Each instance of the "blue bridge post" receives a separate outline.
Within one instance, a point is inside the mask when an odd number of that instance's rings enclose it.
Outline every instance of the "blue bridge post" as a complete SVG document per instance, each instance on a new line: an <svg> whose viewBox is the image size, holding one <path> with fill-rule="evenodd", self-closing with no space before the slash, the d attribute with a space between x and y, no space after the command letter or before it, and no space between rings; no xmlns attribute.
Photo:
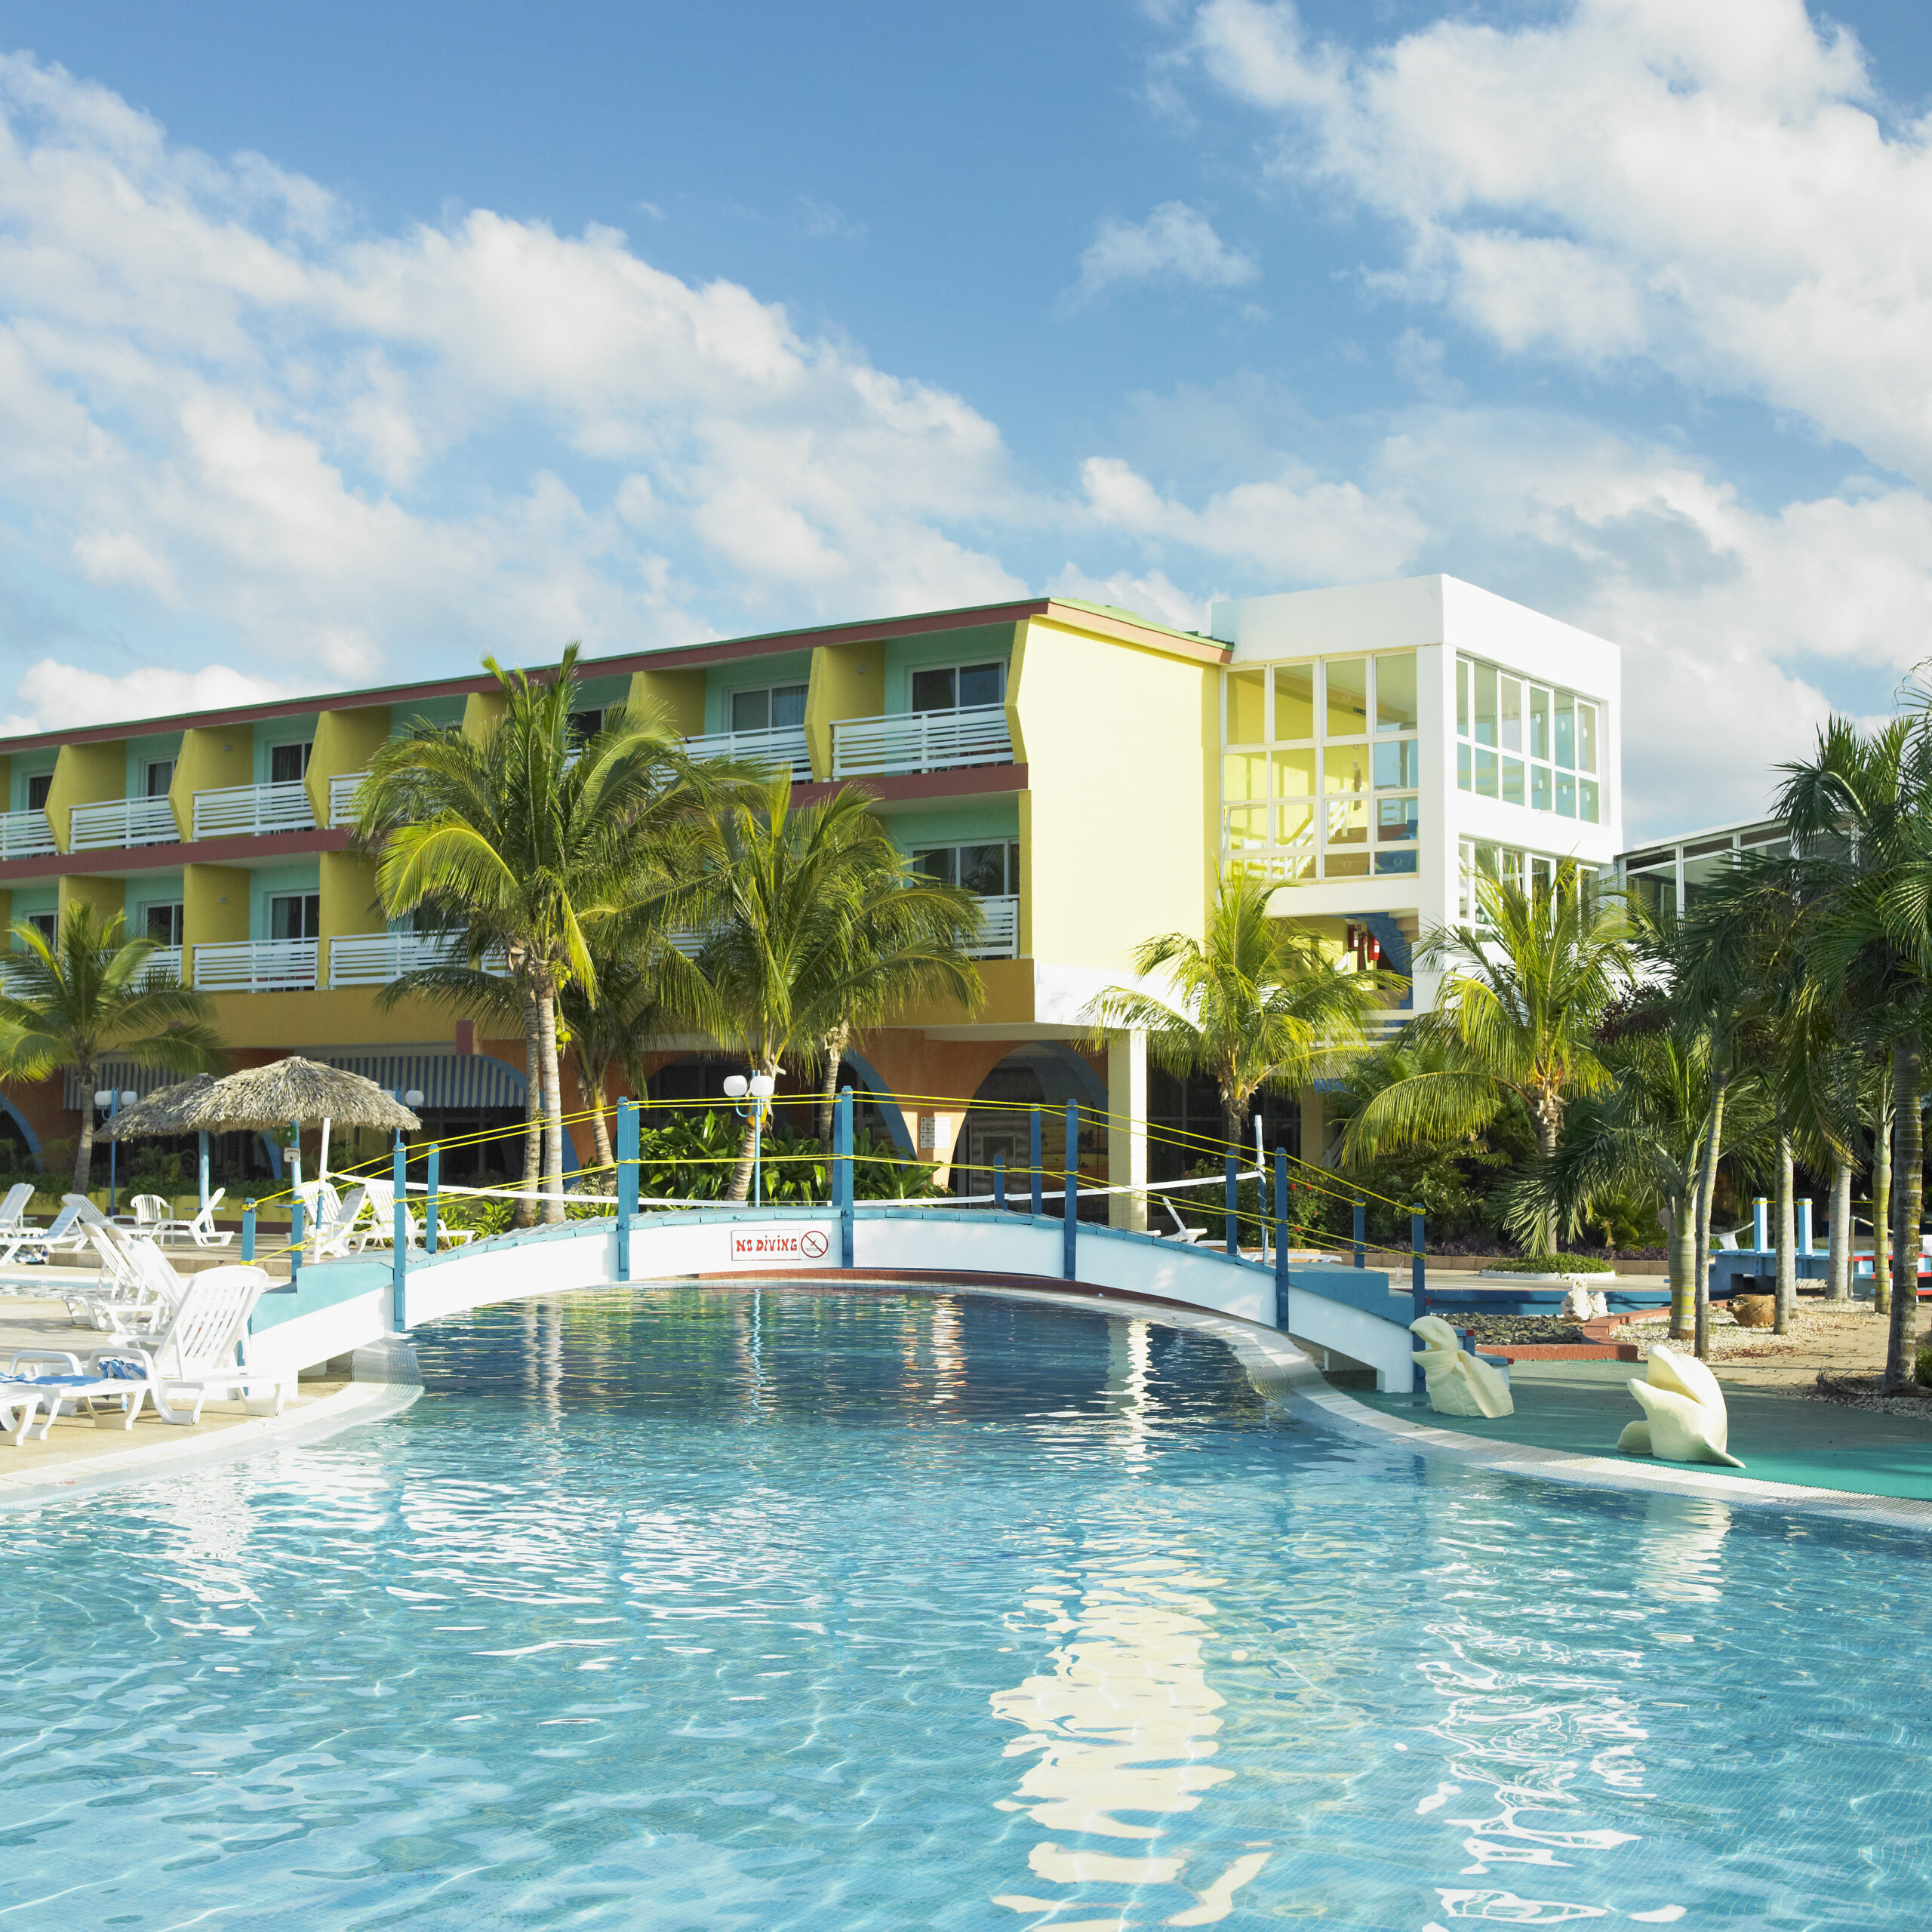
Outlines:
<svg viewBox="0 0 1932 1932"><path fill-rule="evenodd" d="M1365 1269L1366 1261L1365 1217L1366 1214L1366 1200L1358 1198L1352 1203L1352 1232L1353 1265L1358 1269Z"/></svg>
<svg viewBox="0 0 1932 1932"><path fill-rule="evenodd" d="M628 1282L631 1278L631 1243L633 1220L638 1211L640 1189L639 1158L639 1112L635 1101L620 1098L617 1107L617 1272L618 1281Z"/></svg>
<svg viewBox="0 0 1932 1932"><path fill-rule="evenodd" d="M392 1235L392 1327L398 1334L406 1330L407 1207L406 1195L408 1149L401 1134L398 1133L392 1158L394 1200Z"/></svg>
<svg viewBox="0 0 1932 1932"><path fill-rule="evenodd" d="M1063 1278L1069 1281L1077 1279L1076 1262L1078 1214L1078 1103L1070 1098L1066 1104L1065 1124Z"/></svg>
<svg viewBox="0 0 1932 1932"><path fill-rule="evenodd" d="M1425 1261L1425 1217L1422 1203L1414 1203L1411 1212L1411 1280L1413 1319L1422 1318L1427 1313Z"/></svg>
<svg viewBox="0 0 1932 1932"><path fill-rule="evenodd" d="M840 1218L840 1266L848 1270L854 1267L855 1253L855 1186L854 1102L853 1090L848 1085L841 1089L834 1112L834 1192Z"/></svg>
<svg viewBox="0 0 1932 1932"><path fill-rule="evenodd" d="M252 1263L256 1257L257 1204L253 1198L245 1201L243 1214L240 1254L242 1263Z"/></svg>
<svg viewBox="0 0 1932 1932"><path fill-rule="evenodd" d="M1043 1138L1041 1109L1036 1105L1030 1109L1030 1163L1031 1174L1030 1212L1034 1217L1040 1217L1043 1211Z"/></svg>
<svg viewBox="0 0 1932 1932"><path fill-rule="evenodd" d="M1004 1155L995 1155L994 1158L993 1175L994 1203L996 1211L1004 1213L1007 1206L1005 1163Z"/></svg>
<svg viewBox="0 0 1932 1932"><path fill-rule="evenodd" d="M1225 1251L1230 1257L1238 1257L1240 1246L1238 1208L1238 1157L1230 1151L1225 1158L1224 1191L1225 1204Z"/></svg>
<svg viewBox="0 0 1932 1932"><path fill-rule="evenodd" d="M1275 1152L1273 1201L1275 1237L1275 1314L1277 1327L1284 1333L1288 1331L1290 1285L1288 1260L1288 1229L1286 1208L1287 1198L1287 1159L1284 1149L1278 1147Z"/></svg>
<svg viewBox="0 0 1932 1932"><path fill-rule="evenodd" d="M432 1255L437 1252L439 1215L440 1149L438 1143L431 1143L426 1152L426 1210L424 1228L425 1254Z"/></svg>

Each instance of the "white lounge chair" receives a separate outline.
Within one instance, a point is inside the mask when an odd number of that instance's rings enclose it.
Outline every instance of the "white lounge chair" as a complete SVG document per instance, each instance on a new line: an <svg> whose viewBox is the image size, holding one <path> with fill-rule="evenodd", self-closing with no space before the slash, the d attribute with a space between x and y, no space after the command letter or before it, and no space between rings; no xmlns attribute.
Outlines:
<svg viewBox="0 0 1932 1932"><path fill-rule="evenodd" d="M77 1209L64 1204L60 1212L45 1229L40 1229L23 1221L14 1228L0 1231L0 1266L9 1266L23 1256L32 1262L44 1262L51 1253L78 1253L88 1245L86 1229L81 1225Z"/></svg>
<svg viewBox="0 0 1932 1932"><path fill-rule="evenodd" d="M395 1199L393 1180L371 1179L366 1185L367 1198L372 1218L359 1232L355 1245L358 1250L373 1246L393 1247ZM407 1251L421 1251L423 1245L423 1229L411 1214L406 1201L404 1205L405 1242ZM460 1245L475 1238L474 1229L454 1229L438 1225L438 1244Z"/></svg>
<svg viewBox="0 0 1932 1932"><path fill-rule="evenodd" d="M19 1351L0 1380L0 1407L15 1404L30 1393L47 1411L38 1434L43 1440L61 1410L106 1398L121 1402L125 1428L131 1429L144 1400L152 1401L162 1421L186 1426L198 1423L205 1402L215 1392L239 1395L251 1406L272 1401L262 1412L280 1414L286 1398L286 1383L280 1377L250 1373L242 1358L249 1316L270 1281L266 1272L254 1266L225 1266L209 1269L188 1281L178 1307L162 1333L147 1343L122 1339L88 1354L57 1350ZM43 1364L63 1364L64 1373L24 1374L24 1367Z"/></svg>
<svg viewBox="0 0 1932 1932"><path fill-rule="evenodd" d="M10 1232L20 1224L27 1205L35 1191L35 1183L23 1182L14 1184L0 1202L0 1232Z"/></svg>
<svg viewBox="0 0 1932 1932"><path fill-rule="evenodd" d="M1205 1229L1192 1226L1184 1220L1171 1199L1161 1198L1161 1204L1174 1224L1171 1231L1162 1231L1164 1238L1185 1244L1195 1244L1204 1237Z"/></svg>
<svg viewBox="0 0 1932 1932"><path fill-rule="evenodd" d="M225 1189L217 1189L210 1196L207 1204L186 1225L188 1234L197 1246L205 1247L227 1247L235 1238L234 1229L217 1231L213 1223L214 1211L225 1197Z"/></svg>
<svg viewBox="0 0 1932 1932"><path fill-rule="evenodd" d="M360 1186L352 1189L347 1196L337 1201L334 1215L325 1223L318 1218L309 1243L310 1259L318 1261L348 1256L367 1200L368 1189ZM326 1192L331 1197L334 1192L331 1188Z"/></svg>
<svg viewBox="0 0 1932 1932"><path fill-rule="evenodd" d="M172 1317L183 1292L183 1282L150 1238L91 1226L86 1231L102 1262L101 1281L95 1288L78 1287L66 1294L70 1318L118 1336L152 1331Z"/></svg>

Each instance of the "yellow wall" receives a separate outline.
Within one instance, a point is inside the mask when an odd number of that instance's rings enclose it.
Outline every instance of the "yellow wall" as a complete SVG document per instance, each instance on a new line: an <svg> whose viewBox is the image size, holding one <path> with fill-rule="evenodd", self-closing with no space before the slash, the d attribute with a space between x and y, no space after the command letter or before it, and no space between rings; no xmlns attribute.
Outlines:
<svg viewBox="0 0 1932 1932"><path fill-rule="evenodd" d="M102 926L125 913L126 881L122 877L91 874L62 875L57 881L57 915L63 923L69 907L77 904L91 906Z"/></svg>
<svg viewBox="0 0 1932 1932"><path fill-rule="evenodd" d="M472 693L466 697L462 728L463 736L479 744L492 734L507 710L507 698L501 691L494 690L482 693Z"/></svg>
<svg viewBox="0 0 1932 1932"><path fill-rule="evenodd" d="M183 869L183 928L184 979L192 977L192 949L195 945L243 942L248 940L251 876L247 869L190 863ZM304 1037L309 1029L300 1028L287 1038Z"/></svg>
<svg viewBox="0 0 1932 1932"><path fill-rule="evenodd" d="M322 712L318 715L305 786L317 826L329 825L329 783L334 777L366 771L377 750L389 740L392 726L389 706L382 706Z"/></svg>
<svg viewBox="0 0 1932 1932"><path fill-rule="evenodd" d="M192 838L193 797L196 792L243 786L254 783L253 727L244 724L222 728L192 728L185 731L168 796L181 838L186 841Z"/></svg>
<svg viewBox="0 0 1932 1932"><path fill-rule="evenodd" d="M344 852L324 852L319 855L320 931L325 942L340 936L352 936L383 932L387 920L377 903L376 879L377 861L374 856ZM325 955L318 959L318 971L324 984L327 983L330 964Z"/></svg>
<svg viewBox="0 0 1932 1932"><path fill-rule="evenodd" d="M643 670L632 674L627 703L635 721L653 712L661 714L669 728L685 737L704 734L706 674L702 669L678 670Z"/></svg>
<svg viewBox="0 0 1932 1932"><path fill-rule="evenodd" d="M11 890L0 891L0 950L7 949L12 943L4 936L10 931L13 923L12 906L13 894Z"/></svg>
<svg viewBox="0 0 1932 1932"><path fill-rule="evenodd" d="M69 848L71 811L76 805L122 798L126 794L126 748L123 740L63 746L59 751L45 808L57 849L65 854Z"/></svg>
<svg viewBox="0 0 1932 1932"><path fill-rule="evenodd" d="M1022 851L1021 952L1040 960L1127 974L1132 949L1148 937L1176 930L1199 936L1214 885L1213 826L1219 743L1218 666L1080 632L1066 622L1035 620L1021 626L1009 674L1008 707L1016 758L1026 764L1028 789L1020 798Z"/></svg>
<svg viewBox="0 0 1932 1932"><path fill-rule="evenodd" d="M884 709L885 644L879 641L815 647L812 652L806 709L808 746L814 779L829 779L832 767L832 723L842 719L881 715Z"/></svg>
<svg viewBox="0 0 1932 1932"><path fill-rule="evenodd" d="M267 1048L285 1052L323 1043L377 1045L453 1040L454 1023L450 1011L415 999L401 1002L386 1012L377 1010L377 987L214 995L214 1026L224 1045L234 1049Z"/></svg>

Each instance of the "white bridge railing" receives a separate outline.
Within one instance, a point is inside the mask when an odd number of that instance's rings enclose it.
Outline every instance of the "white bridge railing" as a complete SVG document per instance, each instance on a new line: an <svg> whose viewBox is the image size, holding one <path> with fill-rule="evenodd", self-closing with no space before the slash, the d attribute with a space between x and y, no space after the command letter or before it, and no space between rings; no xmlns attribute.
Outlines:
<svg viewBox="0 0 1932 1932"><path fill-rule="evenodd" d="M51 829L44 811L35 808L0 814L0 859L8 860L53 854L57 849Z"/></svg>
<svg viewBox="0 0 1932 1932"><path fill-rule="evenodd" d="M314 989L317 983L318 943L314 940L273 940L197 945L193 949L194 985L198 990L211 992L254 992Z"/></svg>
<svg viewBox="0 0 1932 1932"><path fill-rule="evenodd" d="M193 836L198 840L214 837L258 835L315 829L306 786L299 781L196 792L193 801Z"/></svg>
<svg viewBox="0 0 1932 1932"><path fill-rule="evenodd" d="M73 807L70 817L69 850L78 851L179 842L180 832L168 800L165 796L102 801Z"/></svg>
<svg viewBox="0 0 1932 1932"><path fill-rule="evenodd" d="M975 765L1011 762L1013 752L1004 706L995 705L838 721L833 724L832 777L835 779L884 774L926 772Z"/></svg>
<svg viewBox="0 0 1932 1932"><path fill-rule="evenodd" d="M789 766L795 780L809 780L812 776L804 728L798 726L736 732L730 731L691 737L685 740L687 752L694 759L732 757L779 767Z"/></svg>

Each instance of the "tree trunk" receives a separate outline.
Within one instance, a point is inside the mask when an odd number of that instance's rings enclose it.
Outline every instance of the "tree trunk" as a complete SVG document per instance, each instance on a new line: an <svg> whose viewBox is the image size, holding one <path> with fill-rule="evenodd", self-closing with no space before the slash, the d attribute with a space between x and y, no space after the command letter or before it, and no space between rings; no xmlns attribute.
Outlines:
<svg viewBox="0 0 1932 1932"><path fill-rule="evenodd" d="M1697 1210L1697 1192L1694 1181L1687 1181L1682 1191L1674 1198L1670 1209L1672 1220L1668 1256L1671 1303L1669 1334L1673 1340L1684 1340L1694 1331L1696 1282L1696 1245L1698 1219Z"/></svg>
<svg viewBox="0 0 1932 1932"><path fill-rule="evenodd" d="M606 1169L614 1168L615 1158L606 1118L607 1105L604 1078L600 1075L594 1081L587 1078L580 1060L580 1075L591 1112L594 1146L598 1167Z"/></svg>
<svg viewBox="0 0 1932 1932"><path fill-rule="evenodd" d="M1921 1111L1924 1051L1922 1041L1915 1036L1894 1048L1894 1127L1898 1214L1895 1232L1893 1291L1885 1380L1887 1390L1907 1388L1915 1382L1920 1222L1923 1192L1923 1126Z"/></svg>
<svg viewBox="0 0 1932 1932"><path fill-rule="evenodd" d="M543 1089L537 1004L533 991L526 982L524 999L527 1068L526 1109L521 1177L524 1187L532 1191L540 1186L542 1121L543 1117ZM535 1226L538 1217L537 1201L527 1197L517 1203L515 1224L521 1229Z"/></svg>
<svg viewBox="0 0 1932 1932"><path fill-rule="evenodd" d="M1835 1161L1830 1222L1827 1300L1841 1303L1848 1298L1853 1237L1851 1200L1853 1183L1853 1164L1849 1160L1841 1156Z"/></svg>
<svg viewBox="0 0 1932 1932"><path fill-rule="evenodd" d="M554 987L546 977L536 988L541 1065L544 1088L544 1179L546 1189L553 1198L544 1201L542 1218L546 1223L561 1223L567 1217L561 1197L563 1177L563 1134Z"/></svg>
<svg viewBox="0 0 1932 1932"><path fill-rule="evenodd" d="M759 1127L761 1103L749 1096L744 1103L748 1110L737 1158L732 1171L726 1199L741 1204L749 1198ZM752 1072L775 1075L777 1069L775 1060L758 1060L752 1063Z"/></svg>
<svg viewBox="0 0 1932 1932"><path fill-rule="evenodd" d="M1783 1132L1779 1138L1777 1189L1776 1287L1774 1307L1774 1332L1780 1334L1788 1333L1796 1292L1794 1159L1789 1134Z"/></svg>
<svg viewBox="0 0 1932 1932"><path fill-rule="evenodd" d="M96 1114L96 1090L94 1070L91 1062L83 1060L78 1069L78 1082L81 1100L81 1116L72 1183L74 1192L84 1195L89 1192Z"/></svg>
<svg viewBox="0 0 1932 1932"><path fill-rule="evenodd" d="M838 1077L845 1047L850 1040L850 1028L841 1026L823 1042L825 1063L816 1110L815 1134L822 1146L829 1151L832 1142L834 1112L836 1103Z"/></svg>
<svg viewBox="0 0 1932 1932"><path fill-rule="evenodd" d="M1888 1104L1881 1109L1875 1124L1872 1190L1872 1202L1874 1239L1873 1260L1875 1312L1887 1313L1890 1305L1891 1159L1890 1154L1893 1110Z"/></svg>
<svg viewBox="0 0 1932 1932"><path fill-rule="evenodd" d="M1701 1360L1708 1355L1709 1301L1712 1267L1710 1247L1711 1229L1728 1072L1713 1070L1710 1080L1711 1097L1706 1141L1699 1187L1694 1312L1694 1352Z"/></svg>
<svg viewBox="0 0 1932 1932"><path fill-rule="evenodd" d="M1550 1095L1543 1096L1534 1111L1539 1153L1546 1164L1554 1158L1560 1139L1562 1123L1560 1106ZM1558 1237L1555 1208L1552 1207L1545 1211L1540 1238L1543 1253L1552 1255L1558 1252Z"/></svg>

